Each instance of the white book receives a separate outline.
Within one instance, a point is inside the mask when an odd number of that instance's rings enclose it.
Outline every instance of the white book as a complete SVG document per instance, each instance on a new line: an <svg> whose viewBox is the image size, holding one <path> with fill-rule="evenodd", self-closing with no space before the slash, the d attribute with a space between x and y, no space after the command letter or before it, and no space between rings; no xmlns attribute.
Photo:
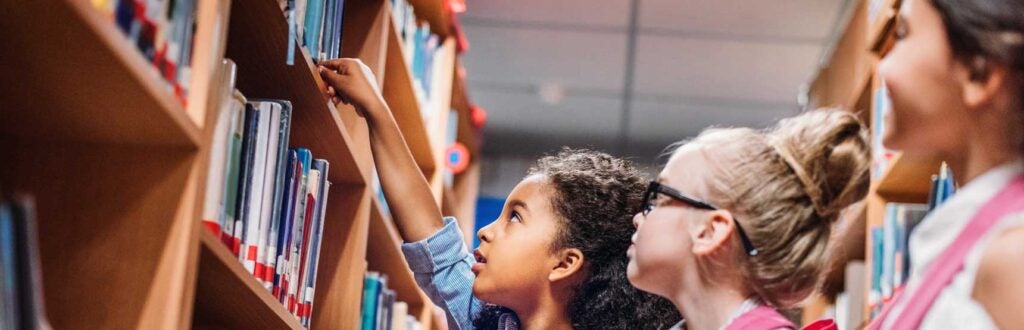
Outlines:
<svg viewBox="0 0 1024 330"><path fill-rule="evenodd" d="M243 239L243 246L240 252L240 257L246 269L251 273L255 273L256 260L261 226L264 184L267 179L266 170L267 152L266 152L270 137L270 124L272 115L265 103L257 103L253 105L259 109L259 114L252 181L249 182L250 202L247 213L245 233Z"/></svg>
<svg viewBox="0 0 1024 330"><path fill-rule="evenodd" d="M265 172L261 195L260 222L258 230L259 236L256 244L255 275L268 291L272 289L272 283L266 280L266 258L270 229L270 225L273 220L274 193L278 163L279 138L282 109L280 104L273 102L261 102L259 106L270 114L269 139L265 151L266 159Z"/></svg>
<svg viewBox="0 0 1024 330"><path fill-rule="evenodd" d="M225 219L224 214L223 195L225 188L224 183L228 158L231 130L235 115L232 95L236 66L230 59L226 59L222 62L221 69L225 78L218 94L221 102L217 109L218 113L216 118L210 152L210 162L208 167L207 182L206 186L207 190L204 199L202 220L211 226L215 226L218 232L223 228Z"/></svg>

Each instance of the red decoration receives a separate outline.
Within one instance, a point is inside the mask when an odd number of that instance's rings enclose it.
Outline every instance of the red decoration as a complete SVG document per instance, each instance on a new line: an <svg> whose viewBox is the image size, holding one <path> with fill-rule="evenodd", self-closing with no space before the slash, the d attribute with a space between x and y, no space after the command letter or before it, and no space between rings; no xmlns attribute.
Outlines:
<svg viewBox="0 0 1024 330"><path fill-rule="evenodd" d="M485 110L481 107L475 105L470 107L470 112L471 122L476 129L481 129L485 126L487 119L487 114Z"/></svg>

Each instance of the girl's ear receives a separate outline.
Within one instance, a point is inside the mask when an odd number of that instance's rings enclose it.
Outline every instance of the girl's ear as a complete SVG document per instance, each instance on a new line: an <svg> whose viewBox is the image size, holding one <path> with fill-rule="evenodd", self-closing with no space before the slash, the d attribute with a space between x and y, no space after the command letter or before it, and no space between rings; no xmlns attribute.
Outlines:
<svg viewBox="0 0 1024 330"><path fill-rule="evenodd" d="M735 226L731 213L725 210L709 211L703 224L696 227L691 233L693 242L692 251L696 256L706 256L711 255L728 243Z"/></svg>
<svg viewBox="0 0 1024 330"><path fill-rule="evenodd" d="M1007 77L1008 69L1005 65L994 63L983 58L978 57L969 63L959 65L961 68L957 78L962 87L964 103L971 109L977 109L984 108L995 100L1000 92L1005 86Z"/></svg>
<svg viewBox="0 0 1024 330"><path fill-rule="evenodd" d="M579 249L573 248L566 248L557 253L558 263L553 268L549 274L549 282L556 282L572 278L577 274L582 273L584 261L584 255Z"/></svg>

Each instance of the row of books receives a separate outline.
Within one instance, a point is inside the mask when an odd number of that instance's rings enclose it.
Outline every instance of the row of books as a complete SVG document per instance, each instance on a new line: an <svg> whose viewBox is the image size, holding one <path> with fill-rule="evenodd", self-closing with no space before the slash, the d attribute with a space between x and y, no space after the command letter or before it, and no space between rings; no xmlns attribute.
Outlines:
<svg viewBox="0 0 1024 330"><path fill-rule="evenodd" d="M182 104L186 103L190 80L190 73L196 18L196 0L91 0L93 7L112 19L120 29L142 54L159 72Z"/></svg>
<svg viewBox="0 0 1024 330"><path fill-rule="evenodd" d="M886 213L881 226L873 226L870 230L872 249L871 287L869 293L868 302L874 314L892 298L894 293L900 291L910 274L910 267L907 245L911 231L924 217L928 213L927 205L919 204L911 204L889 203L886 207Z"/></svg>
<svg viewBox="0 0 1024 330"><path fill-rule="evenodd" d="M366 273L364 280L364 287L362 305L361 330L421 330L421 325L415 317L410 315L407 303L396 300L396 292L387 287L387 275L371 271Z"/></svg>
<svg viewBox="0 0 1024 330"><path fill-rule="evenodd" d="M248 100L234 89L235 64L226 59L223 69L226 74L220 84L220 106L213 131L206 197L203 212L204 224L224 242L254 276L305 325L309 326L329 188L329 163L322 159L315 159L308 148L288 148L292 109L290 102L283 100L255 99Z"/></svg>
<svg viewBox="0 0 1024 330"><path fill-rule="evenodd" d="M410 68L413 78L413 87L424 118L428 118L435 113L442 110L446 111L450 109L433 109L432 102L437 97L447 97L439 95L434 95L432 86L435 72L434 68L438 59L437 54L441 45L439 37L430 30L429 24L424 21L418 21L413 6L405 0L390 0L394 25L400 37L406 64Z"/></svg>
<svg viewBox="0 0 1024 330"><path fill-rule="evenodd" d="M882 175L897 152L886 148L883 143L883 138L886 130L884 117L892 111L892 105L888 95L887 87L883 81L874 92L872 109L873 113L873 130L871 139L872 149L872 167L871 172L873 178L877 178Z"/></svg>
<svg viewBox="0 0 1024 330"><path fill-rule="evenodd" d="M871 268L871 286L868 298L872 316L880 311L897 292L901 291L910 275L910 252L908 248L909 237L913 229L924 219L926 215L937 207L941 205L955 193L956 189L954 178L947 165L943 163L938 173L932 176L931 192L927 204L912 204L890 203L886 205L886 212L882 225L870 228L870 232L872 245L871 250L873 263Z"/></svg>
<svg viewBox="0 0 1024 330"><path fill-rule="evenodd" d="M345 0L281 0L286 17L289 23L289 38L307 50L314 61L319 61L340 57ZM292 42L289 42L289 66L294 56Z"/></svg>
<svg viewBox="0 0 1024 330"><path fill-rule="evenodd" d="M51 329L44 310L39 253L34 204L31 198L21 196L14 198L0 200L0 329Z"/></svg>

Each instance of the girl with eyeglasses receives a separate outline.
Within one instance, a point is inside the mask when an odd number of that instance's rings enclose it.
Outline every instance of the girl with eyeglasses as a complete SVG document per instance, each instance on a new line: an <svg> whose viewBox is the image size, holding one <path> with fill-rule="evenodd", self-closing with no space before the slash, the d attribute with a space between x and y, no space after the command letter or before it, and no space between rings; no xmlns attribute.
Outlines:
<svg viewBox="0 0 1024 330"><path fill-rule="evenodd" d="M624 255L633 231L630 219L639 210L645 183L640 173L627 161L597 152L581 150L564 150L555 156L544 157L510 193L499 218L479 231L480 248L471 253L466 247L454 218L443 218L426 182L409 151L387 104L371 84L372 74L358 59L340 59L325 62L319 72L331 86L328 92L333 99L335 89L364 115L369 126L372 151L383 190L404 243L402 250L418 284L436 305L446 310L449 329L664 329L679 320L679 315L667 300L638 290L630 285L626 277L627 260Z"/></svg>
<svg viewBox="0 0 1024 330"><path fill-rule="evenodd" d="M832 226L842 209L865 196L868 186L868 148L863 125L853 114L837 110L819 110L782 120L772 130L762 131L745 128L707 129L694 139L678 145L656 181L650 183L640 212L633 217L637 231L629 250L628 278L636 287L671 300L685 319L674 329L795 329L793 325L775 310L793 307L817 288L829 258L827 246Z"/></svg>
<svg viewBox="0 0 1024 330"><path fill-rule="evenodd" d="M915 228L909 241L911 275L904 289L875 320L870 328L899 329L1024 329L1024 316L1021 307L1024 300L1024 233L1024 135L1024 0L905 0L902 5L896 28L897 42L879 65L879 73L886 83L893 109L885 119L886 132L882 140L887 147L904 151L904 157L926 157L944 160L960 180L961 187L955 195L933 211Z"/></svg>

